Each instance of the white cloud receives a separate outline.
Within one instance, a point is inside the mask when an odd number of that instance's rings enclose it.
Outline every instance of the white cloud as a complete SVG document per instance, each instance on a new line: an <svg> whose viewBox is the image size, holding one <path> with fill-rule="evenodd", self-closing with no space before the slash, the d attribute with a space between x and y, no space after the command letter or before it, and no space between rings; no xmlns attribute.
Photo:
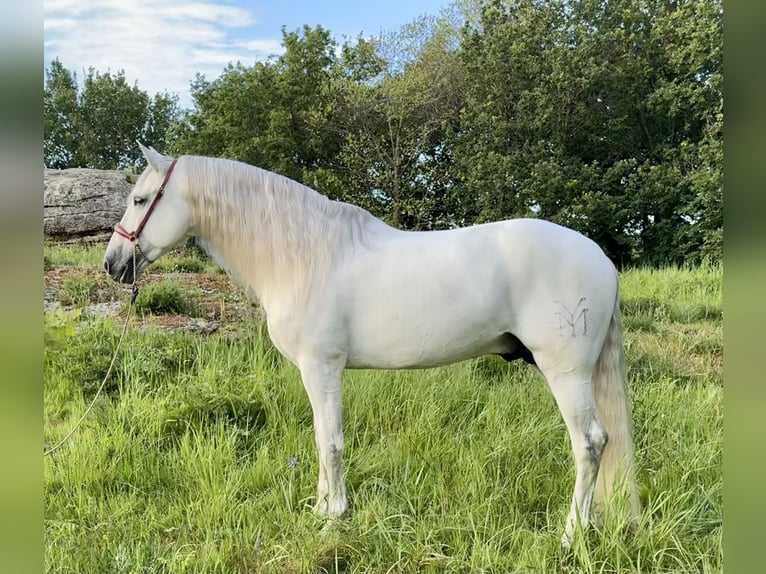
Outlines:
<svg viewBox="0 0 766 574"><path fill-rule="evenodd" d="M271 39L273 40L256 40L240 42L238 45L246 50L260 53L275 54L282 53L284 50L281 44L281 39L279 40Z"/></svg>
<svg viewBox="0 0 766 574"><path fill-rule="evenodd" d="M72 18L50 18L44 20L44 30L46 34L51 32L65 30L70 30L74 29L77 25L77 20Z"/></svg>
<svg viewBox="0 0 766 574"><path fill-rule="evenodd" d="M249 11L224 0L201 0L189 2L180 0L47 0L44 6L44 45L46 65L56 56L69 69L81 75L83 70L92 67L101 72L124 70L129 82L137 81L140 88L151 95L166 91L179 94L182 106L190 106L189 83L199 71L210 79L217 77L228 63L240 61L247 65L283 51L280 39L247 37L247 29L256 23Z"/></svg>

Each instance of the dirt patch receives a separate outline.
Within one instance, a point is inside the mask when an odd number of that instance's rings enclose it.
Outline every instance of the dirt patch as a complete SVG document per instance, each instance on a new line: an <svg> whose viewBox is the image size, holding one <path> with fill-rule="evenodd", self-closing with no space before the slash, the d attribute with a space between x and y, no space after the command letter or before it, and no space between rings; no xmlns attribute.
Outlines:
<svg viewBox="0 0 766 574"><path fill-rule="evenodd" d="M147 272L140 278L139 289L163 281L172 281L185 295L195 312L189 315L160 314L137 317L139 324L145 326L153 325L172 330L189 330L196 333L207 334L215 332L220 328L251 316L257 308L245 295L243 289L234 284L227 276L219 273L174 273ZM131 287L117 284L102 271L90 268L58 267L44 272L44 309L49 310L59 307L66 309L76 307L67 301L66 285L68 279L81 279L94 283L93 299L83 307L87 313L98 316L124 316L131 291Z"/></svg>

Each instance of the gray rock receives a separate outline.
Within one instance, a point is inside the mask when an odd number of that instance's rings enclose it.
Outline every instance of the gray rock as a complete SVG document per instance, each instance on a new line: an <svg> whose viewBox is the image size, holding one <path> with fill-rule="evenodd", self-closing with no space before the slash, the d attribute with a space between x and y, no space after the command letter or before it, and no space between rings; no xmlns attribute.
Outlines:
<svg viewBox="0 0 766 574"><path fill-rule="evenodd" d="M135 176L123 171L75 168L62 170L44 169L44 232L46 236L58 239L66 239L101 236L110 234L124 212L128 195L132 189Z"/></svg>
<svg viewBox="0 0 766 574"><path fill-rule="evenodd" d="M194 333L206 334L210 334L218 330L219 326L215 323L206 321L202 319L191 319L187 324L186 328L190 331Z"/></svg>
<svg viewBox="0 0 766 574"><path fill-rule="evenodd" d="M117 316L123 304L119 301L108 301L89 305L85 308L87 312L101 318L108 316Z"/></svg>

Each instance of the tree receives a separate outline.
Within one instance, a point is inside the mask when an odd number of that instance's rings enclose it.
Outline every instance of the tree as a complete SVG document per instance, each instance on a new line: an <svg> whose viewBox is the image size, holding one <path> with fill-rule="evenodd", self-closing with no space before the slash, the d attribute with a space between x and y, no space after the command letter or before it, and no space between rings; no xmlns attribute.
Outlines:
<svg viewBox="0 0 766 574"><path fill-rule="evenodd" d="M199 76L192 87L195 106L175 144L176 152L225 156L263 167L303 182L332 197L360 204L394 224L410 228L446 227L454 220L450 206L449 152L443 145L444 135L459 108L459 67L454 32L432 19L424 18L387 37L346 43L339 51L328 31L320 27L283 33L284 55L251 66L231 65L213 82Z"/></svg>
<svg viewBox="0 0 766 574"><path fill-rule="evenodd" d="M340 111L337 124L344 134L343 147L338 158L346 173L347 197L385 218L393 225L413 229L430 229L454 224L449 168L452 159L443 144L446 132L456 119L460 104L459 86L461 69L457 55L451 43L450 29L434 18L422 17L394 33L378 38L372 44L360 40L355 47L344 46L344 61L351 71L338 85Z"/></svg>
<svg viewBox="0 0 766 574"><path fill-rule="evenodd" d="M512 3L496 1L485 4L480 24L465 28L461 48L461 56L465 71L463 88L465 103L461 111L460 126L449 142L457 159L458 176L463 195L474 205L470 216L481 222L517 216L552 217L558 209L565 184L573 177L548 180L548 173L559 173L555 166L567 157L554 140L556 122L568 122L566 99L571 96L550 82L566 76L558 68L561 58L557 47L562 45L562 23L565 15L563 2L543 3L531 0Z"/></svg>
<svg viewBox="0 0 766 574"><path fill-rule="evenodd" d="M76 77L56 59L51 62L50 68L46 70L46 83L44 89L44 154L46 166L61 169L71 165L79 137L77 131L79 104Z"/></svg>
<svg viewBox="0 0 766 574"><path fill-rule="evenodd" d="M196 108L189 116L174 145L175 151L227 157L247 162L282 174L299 181L310 181L312 172L327 164L337 151L336 133L328 123L333 104L330 87L337 60L334 41L326 29L305 26L300 33L283 31L284 54L276 58L247 67L240 63L228 66L220 77L210 82L199 75L191 88Z"/></svg>
<svg viewBox="0 0 766 574"><path fill-rule="evenodd" d="M137 140L149 143L159 150L165 150L180 115L176 96L158 94L151 98L135 84L129 85L122 70L116 74L98 72L91 68L86 73L81 90L78 86L76 76L67 70L59 60L54 60L46 73L46 84L44 90L44 160L46 166L55 168L86 167L105 169L126 168L141 165L143 159L136 145Z"/></svg>
<svg viewBox="0 0 766 574"><path fill-rule="evenodd" d="M124 168L134 164L136 143L144 133L144 127L148 121L149 97L135 85L129 86L122 71L114 75L107 73L100 73L90 68L84 82L84 86L80 100L80 119L79 124L82 138L74 159L81 165L102 169Z"/></svg>
<svg viewBox="0 0 766 574"><path fill-rule="evenodd" d="M720 258L722 230L722 108L721 0L459 0L439 18L421 17L397 31L337 46L328 31L320 27L283 32L284 55L251 65L232 64L212 82L199 75L191 87L196 106L183 123L169 129L173 152L231 157L287 175L332 197L357 203L394 225L410 229L434 229L514 217L541 217L572 227L597 241L617 264L661 264ZM66 77L58 71L59 100L66 103Z"/></svg>
<svg viewBox="0 0 766 574"><path fill-rule="evenodd" d="M163 152L172 146L176 137L179 124L183 115L179 107L177 94L158 93L150 100L147 111L147 120L142 131L141 142Z"/></svg>
<svg viewBox="0 0 766 574"><path fill-rule="evenodd" d="M648 102L652 117L662 122L664 138L656 138L663 155L663 164L673 170L674 187L681 190L673 217L681 222L668 237L661 238L661 242L675 246L676 252L663 258L677 261L698 262L703 259L720 260L722 256L723 211L723 114L722 5L720 0L700 0L660 6L652 35L653 43L663 47L662 75ZM656 243L646 243L645 250L656 248Z"/></svg>
<svg viewBox="0 0 766 574"><path fill-rule="evenodd" d="M546 2L535 0L493 0L485 3L480 23L465 28L461 49L466 72L465 102L459 127L450 143L456 157L458 178L464 195L475 197L477 220L524 216L542 217L568 225L595 239L620 264L639 262L657 264L688 261L705 246L712 255L720 241L721 165L719 157L721 105L720 0L666 2L658 0L577 0Z"/></svg>

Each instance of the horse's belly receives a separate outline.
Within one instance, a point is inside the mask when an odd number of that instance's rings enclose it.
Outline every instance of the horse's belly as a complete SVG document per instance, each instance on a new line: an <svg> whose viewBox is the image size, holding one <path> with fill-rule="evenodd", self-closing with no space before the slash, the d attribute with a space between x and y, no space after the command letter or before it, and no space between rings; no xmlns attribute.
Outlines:
<svg viewBox="0 0 766 574"><path fill-rule="evenodd" d="M347 368L367 368L390 369L423 368L439 366L491 353L498 354L507 351L506 338L502 333L455 333L452 338L427 332L419 333L400 333L397 338L373 336L357 339L350 348L347 363Z"/></svg>
<svg viewBox="0 0 766 574"><path fill-rule="evenodd" d="M348 322L349 334L348 366L354 368L420 368L446 364L490 353L501 353L507 351L503 338L511 323L507 299L500 301L484 292L482 297L467 297L465 291L461 297L450 289L421 285L405 290L381 291L375 301L358 308Z"/></svg>

